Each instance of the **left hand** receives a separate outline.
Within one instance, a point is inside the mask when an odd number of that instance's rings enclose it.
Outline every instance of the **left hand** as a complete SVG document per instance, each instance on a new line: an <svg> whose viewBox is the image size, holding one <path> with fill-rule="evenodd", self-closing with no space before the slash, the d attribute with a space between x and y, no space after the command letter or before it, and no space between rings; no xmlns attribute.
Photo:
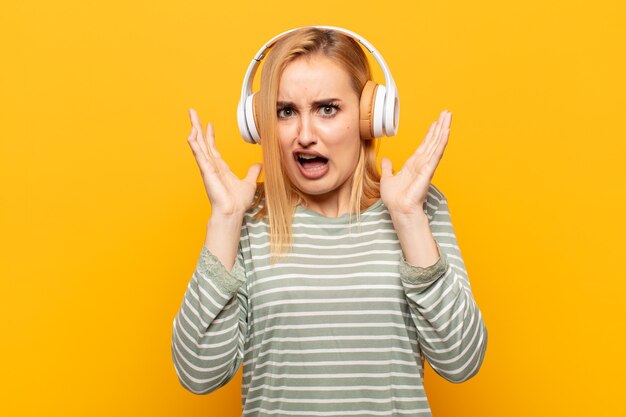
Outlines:
<svg viewBox="0 0 626 417"><path fill-rule="evenodd" d="M417 214L423 214L423 205L426 199L431 180L442 156L447 143L450 129L451 115L450 111L444 110L437 121L432 124L425 138L418 148L405 163L402 168L395 176L392 172L392 162L384 157L381 162L382 173L380 183L380 191L383 202L392 215L410 216Z"/></svg>

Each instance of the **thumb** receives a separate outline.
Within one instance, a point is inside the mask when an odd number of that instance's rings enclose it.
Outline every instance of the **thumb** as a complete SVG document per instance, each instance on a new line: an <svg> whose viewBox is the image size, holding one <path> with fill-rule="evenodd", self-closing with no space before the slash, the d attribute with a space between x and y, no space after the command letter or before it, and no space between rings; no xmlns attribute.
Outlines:
<svg viewBox="0 0 626 417"><path fill-rule="evenodd" d="M387 177L393 175L392 170L392 163L389 159L385 157L386 158L382 158L381 163L381 178Z"/></svg>
<svg viewBox="0 0 626 417"><path fill-rule="evenodd" d="M245 176L244 181L249 183L253 185L255 185L261 171L262 165L259 163L255 164L253 164L248 170L246 177Z"/></svg>

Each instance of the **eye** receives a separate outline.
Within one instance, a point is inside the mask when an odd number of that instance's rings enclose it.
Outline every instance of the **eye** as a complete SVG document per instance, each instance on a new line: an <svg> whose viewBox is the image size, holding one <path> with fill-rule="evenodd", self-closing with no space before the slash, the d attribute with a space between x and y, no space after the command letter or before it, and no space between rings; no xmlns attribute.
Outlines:
<svg viewBox="0 0 626 417"><path fill-rule="evenodd" d="M279 119L283 119L288 118L293 116L294 112L294 110L290 107L286 107L288 106L280 108L277 111L277 116Z"/></svg>
<svg viewBox="0 0 626 417"><path fill-rule="evenodd" d="M328 103L321 106L320 109L321 115L324 117L332 117L337 113L339 109L338 105L332 103Z"/></svg>

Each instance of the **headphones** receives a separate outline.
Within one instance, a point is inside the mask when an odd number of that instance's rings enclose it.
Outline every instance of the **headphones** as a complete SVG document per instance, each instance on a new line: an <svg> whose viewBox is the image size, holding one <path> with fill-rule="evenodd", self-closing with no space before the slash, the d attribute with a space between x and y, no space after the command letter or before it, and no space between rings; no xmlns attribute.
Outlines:
<svg viewBox="0 0 626 417"><path fill-rule="evenodd" d="M310 26L316 28L333 30L349 36L360 43L373 55L383 71L385 79L385 86L368 80L362 92L360 102L360 133L362 139L371 139L385 136L393 136L397 133L399 118L399 100L397 88L387 65L382 57L374 47L366 40L354 32L341 28L329 26ZM252 85L255 73L261 61L265 56L267 51L279 40L289 33L302 28L296 28L282 33L274 37L259 50L250 64L244 78L241 95L237 110L237 119L240 132L244 140L249 143L260 143L259 130L256 123L257 116L254 95L252 91Z"/></svg>

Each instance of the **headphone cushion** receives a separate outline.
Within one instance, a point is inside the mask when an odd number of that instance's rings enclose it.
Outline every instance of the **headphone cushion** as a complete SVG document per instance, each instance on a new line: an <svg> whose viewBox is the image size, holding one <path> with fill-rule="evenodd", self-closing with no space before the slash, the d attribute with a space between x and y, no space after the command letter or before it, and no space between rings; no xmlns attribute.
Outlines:
<svg viewBox="0 0 626 417"><path fill-rule="evenodd" d="M378 84L368 79L362 91L360 101L359 124L361 139L368 140L374 138L373 126L374 108L376 93L379 86Z"/></svg>

